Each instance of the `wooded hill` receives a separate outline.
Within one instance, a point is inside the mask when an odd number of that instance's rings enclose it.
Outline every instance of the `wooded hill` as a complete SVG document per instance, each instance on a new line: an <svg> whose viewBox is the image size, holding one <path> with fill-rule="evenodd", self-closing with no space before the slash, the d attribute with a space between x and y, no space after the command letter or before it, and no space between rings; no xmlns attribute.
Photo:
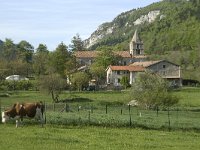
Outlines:
<svg viewBox="0 0 200 150"><path fill-rule="evenodd" d="M167 59L173 62L178 64L182 66L183 77L189 79L195 79L200 80L199 74L200 72L200 8L200 4L199 0L163 0L163 1L155 3L143 8L134 9L130 11L122 13L118 16L111 22L105 23L100 26L91 36L91 38L97 37L96 43L92 45L89 49L93 50L97 50L103 48L109 47L115 50L128 50L129 42L132 37L135 30L137 29L142 40L143 40L146 54L150 54L150 59ZM160 12L155 19L155 20L151 22L144 20L145 16L146 18L150 17L146 15L154 11ZM140 24L137 24L138 19L141 21Z"/></svg>

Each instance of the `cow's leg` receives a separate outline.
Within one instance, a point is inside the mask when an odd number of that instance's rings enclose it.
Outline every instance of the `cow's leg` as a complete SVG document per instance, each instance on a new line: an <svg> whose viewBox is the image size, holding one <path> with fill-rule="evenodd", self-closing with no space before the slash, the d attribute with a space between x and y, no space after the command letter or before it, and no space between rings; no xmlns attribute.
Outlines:
<svg viewBox="0 0 200 150"><path fill-rule="evenodd" d="M36 108L36 116L35 116L38 121L39 119L39 121L43 128L44 121L43 116L43 114L41 108Z"/></svg>
<svg viewBox="0 0 200 150"><path fill-rule="evenodd" d="M16 119L16 128L20 127L19 126L19 121L20 120Z"/></svg>
<svg viewBox="0 0 200 150"><path fill-rule="evenodd" d="M43 128L44 121L42 113L40 115L40 122Z"/></svg>

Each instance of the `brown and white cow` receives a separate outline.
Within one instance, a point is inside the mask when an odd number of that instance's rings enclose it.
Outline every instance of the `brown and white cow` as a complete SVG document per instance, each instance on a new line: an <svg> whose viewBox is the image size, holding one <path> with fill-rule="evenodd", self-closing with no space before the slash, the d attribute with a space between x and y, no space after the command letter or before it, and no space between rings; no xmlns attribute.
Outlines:
<svg viewBox="0 0 200 150"><path fill-rule="evenodd" d="M44 106L42 102L37 102L35 103L15 103L12 108L8 109L3 112L2 113L2 122L5 123L10 119L12 118L16 119L16 127L20 126L19 125L19 121L23 121L23 118L34 118L38 120L43 124L43 120Z"/></svg>

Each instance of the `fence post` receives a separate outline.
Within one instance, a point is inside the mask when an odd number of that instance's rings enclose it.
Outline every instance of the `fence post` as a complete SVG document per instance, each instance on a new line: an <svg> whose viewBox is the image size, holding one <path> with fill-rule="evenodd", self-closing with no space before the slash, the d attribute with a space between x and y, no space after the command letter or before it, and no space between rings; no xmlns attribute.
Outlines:
<svg viewBox="0 0 200 150"><path fill-rule="evenodd" d="M46 125L46 116L47 106L45 100L44 102L44 122Z"/></svg>
<svg viewBox="0 0 200 150"><path fill-rule="evenodd" d="M69 107L67 103L65 103L65 112L68 112L69 111Z"/></svg>
<svg viewBox="0 0 200 150"><path fill-rule="evenodd" d="M170 118L169 107L168 108L168 122L169 132L171 130L170 123Z"/></svg>
<svg viewBox="0 0 200 150"><path fill-rule="evenodd" d="M130 126L131 128L132 124L131 114L129 114L130 120Z"/></svg>
<svg viewBox="0 0 200 150"><path fill-rule="evenodd" d="M55 103L53 103L53 110L55 113Z"/></svg>
<svg viewBox="0 0 200 150"><path fill-rule="evenodd" d="M88 112L89 112L88 116L89 115L88 117L89 123L90 126L90 109Z"/></svg>
<svg viewBox="0 0 200 150"><path fill-rule="evenodd" d="M179 113L179 109L177 107L177 120L178 122Z"/></svg>
<svg viewBox="0 0 200 150"><path fill-rule="evenodd" d="M132 126L132 122L131 113L131 106L130 108L131 105L129 103L129 122L130 128Z"/></svg>
<svg viewBox="0 0 200 150"><path fill-rule="evenodd" d="M158 108L158 106L156 107L157 117L158 117L159 106Z"/></svg>
<svg viewBox="0 0 200 150"><path fill-rule="evenodd" d="M91 107L91 113L93 113L93 104Z"/></svg>

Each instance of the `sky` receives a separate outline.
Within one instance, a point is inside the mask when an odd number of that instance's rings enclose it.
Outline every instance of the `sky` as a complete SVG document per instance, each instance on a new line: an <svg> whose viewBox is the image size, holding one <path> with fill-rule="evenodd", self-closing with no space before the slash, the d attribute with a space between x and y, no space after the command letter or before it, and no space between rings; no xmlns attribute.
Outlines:
<svg viewBox="0 0 200 150"><path fill-rule="evenodd" d="M87 39L98 27L100 25L105 22L110 22L118 15L129 10L147 6L148 5L161 0L0 0L0 39L4 41L7 38L11 39L16 44L23 40L27 41L36 48L41 43L46 45L51 52L62 42L67 45L71 44L71 39L78 33L82 40Z"/></svg>

